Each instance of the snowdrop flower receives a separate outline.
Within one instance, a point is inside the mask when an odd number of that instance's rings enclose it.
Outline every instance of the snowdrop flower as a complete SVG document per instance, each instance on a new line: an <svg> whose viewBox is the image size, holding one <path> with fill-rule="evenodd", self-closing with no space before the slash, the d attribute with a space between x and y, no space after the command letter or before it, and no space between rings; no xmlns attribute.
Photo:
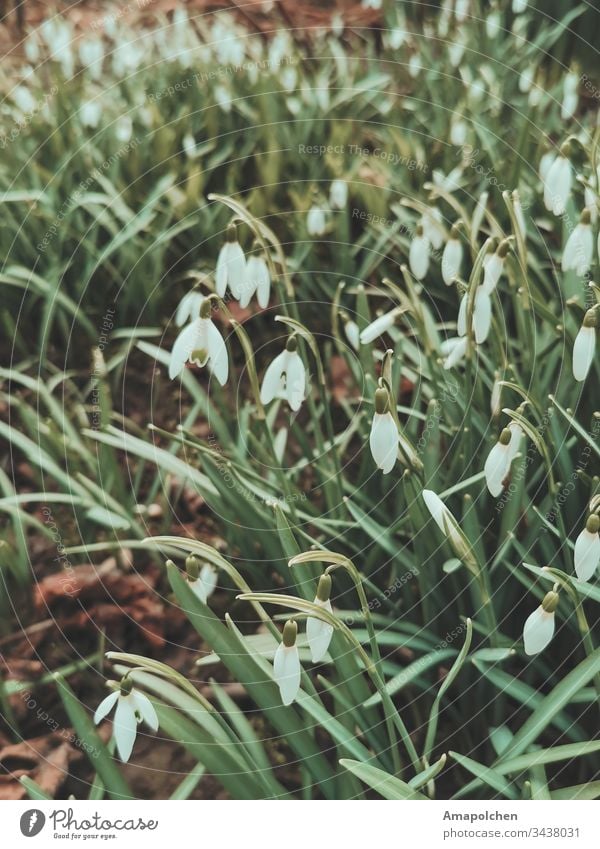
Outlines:
<svg viewBox="0 0 600 849"><path fill-rule="evenodd" d="M463 166L459 165L446 174L441 169L433 169L432 176L434 186L438 187L449 193L455 192L460 186L460 180L463 174Z"/></svg>
<svg viewBox="0 0 600 849"><path fill-rule="evenodd" d="M194 363L200 367L207 365L221 386L225 385L228 375L228 358L226 345L221 334L210 318L211 306L210 298L205 298L201 305L199 317L195 319L182 330L175 341L171 355L169 366L169 378L173 379L180 375L187 362Z"/></svg>
<svg viewBox="0 0 600 849"><path fill-rule="evenodd" d="M199 156L198 147L193 133L189 132L183 136L182 141L182 150L186 155L188 159L195 159Z"/></svg>
<svg viewBox="0 0 600 849"><path fill-rule="evenodd" d="M550 169L556 158L554 151L550 150L545 153L542 157L540 161L539 170L539 176L541 181L545 182L547 176Z"/></svg>
<svg viewBox="0 0 600 849"><path fill-rule="evenodd" d="M548 645L554 635L555 625L555 612L559 602L559 594L554 590L546 594L541 604L526 620L523 631L524 649L526 654L531 656L539 653Z"/></svg>
<svg viewBox="0 0 600 849"><path fill-rule="evenodd" d="M498 440L489 453L484 466L484 470L487 488L493 497L498 497L501 493L503 489L503 482L510 471L511 459L510 451L511 433L509 429L505 428L501 433Z"/></svg>
<svg viewBox="0 0 600 849"><path fill-rule="evenodd" d="M503 271L506 257L511 243L507 240L503 240L494 253L488 254L484 263L484 278L481 287L490 295L493 293L499 281Z"/></svg>
<svg viewBox="0 0 600 849"><path fill-rule="evenodd" d="M421 65L420 55L417 53L412 53L409 59L408 66L408 73L412 78L416 78L419 74L422 69L422 63Z"/></svg>
<svg viewBox="0 0 600 849"><path fill-rule="evenodd" d="M368 9L379 10L382 5L382 0L362 0L361 5L364 9Z"/></svg>
<svg viewBox="0 0 600 849"><path fill-rule="evenodd" d="M513 0L512 5L512 10L514 14L519 14L523 13L526 9L528 4L528 0Z"/></svg>
<svg viewBox="0 0 600 849"><path fill-rule="evenodd" d="M497 7L493 7L490 11L486 19L485 27L487 36L490 40L494 40L499 34L501 27L501 16Z"/></svg>
<svg viewBox="0 0 600 849"><path fill-rule="evenodd" d="M345 316L344 319L344 329L346 337L353 349L357 351L360 345L360 333L357 323Z"/></svg>
<svg viewBox="0 0 600 849"><path fill-rule="evenodd" d="M213 90L216 104L227 114L231 112L233 100L229 89L223 85L216 85Z"/></svg>
<svg viewBox="0 0 600 849"><path fill-rule="evenodd" d="M423 226L418 224L414 237L411 242L409 252L409 264L411 272L417 280L421 280L426 276L429 265L429 256L430 244L429 239L425 236Z"/></svg>
<svg viewBox="0 0 600 849"><path fill-rule="evenodd" d="M447 286L451 285L454 279L459 273L463 258L463 249L462 244L459 238L459 230L456 224L451 229L450 236L446 244L442 255L441 266L442 275L444 282Z"/></svg>
<svg viewBox="0 0 600 849"><path fill-rule="evenodd" d="M348 187L346 182L340 179L336 179L331 183L330 190L330 206L334 209L342 209L346 206L348 194Z"/></svg>
<svg viewBox="0 0 600 849"><path fill-rule="evenodd" d="M448 345L449 350L443 365L444 370L448 370L454 367L464 359L467 349L467 336L461 337L463 338L458 337L447 341L452 344Z"/></svg>
<svg viewBox="0 0 600 849"><path fill-rule="evenodd" d="M419 223L422 226L424 234L435 250L441 249L445 239L445 232L442 213L435 207L429 207L423 214Z"/></svg>
<svg viewBox="0 0 600 849"><path fill-rule="evenodd" d="M399 309L394 309L378 317L364 328L360 334L360 344L368 344L383 335L394 325L396 318L400 311Z"/></svg>
<svg viewBox="0 0 600 849"><path fill-rule="evenodd" d="M527 93L531 88L533 82L533 78L535 73L535 67L530 65L522 71L520 75L518 84L519 90L523 93Z"/></svg>
<svg viewBox="0 0 600 849"><path fill-rule="evenodd" d="M334 629L332 625L316 617L308 617L306 621L306 631L308 644L310 649L313 663L321 662L327 653L333 634ZM314 604L332 614L332 609L330 598L332 580L329 574L323 574L319 580Z"/></svg>
<svg viewBox="0 0 600 849"><path fill-rule="evenodd" d="M25 40L24 47L25 56L30 64L37 65L41 54L39 42L34 32L31 32Z"/></svg>
<svg viewBox="0 0 600 849"><path fill-rule="evenodd" d="M458 37L448 45L448 55L450 63L453 68L457 68L460 64L463 58L466 48L466 43L463 36L463 38Z"/></svg>
<svg viewBox="0 0 600 849"><path fill-rule="evenodd" d="M473 312L472 325L476 343L481 345L486 341L491 325L492 312L491 305L491 298L484 286L480 284L476 291ZM461 301L457 323L457 331L460 337L466 336L467 330L467 319L468 295L466 292Z"/></svg>
<svg viewBox="0 0 600 849"><path fill-rule="evenodd" d="M579 221L570 234L565 245L562 258L562 272L574 271L578 276L584 276L591 266L594 247L590 212L586 207L581 214Z"/></svg>
<svg viewBox="0 0 600 849"><path fill-rule="evenodd" d="M205 563L201 566L198 558L194 555L189 555L185 560L187 580L191 590L201 602L206 603L209 597L217 587L218 570L209 563Z"/></svg>
<svg viewBox="0 0 600 849"><path fill-rule="evenodd" d="M291 336L287 341L286 349L277 356L268 367L263 378L260 397L263 404L268 404L275 398L281 398L287 401L290 407L294 412L298 411L305 397L306 391L306 374L304 365L297 351L297 343L295 337Z"/></svg>
<svg viewBox="0 0 600 849"><path fill-rule="evenodd" d="M128 115L122 115L117 120L115 124L115 136L118 141L124 143L129 142L132 136L133 128L132 118Z"/></svg>
<svg viewBox="0 0 600 849"><path fill-rule="evenodd" d="M325 211L314 203L309 210L307 216L307 229L310 236L321 236L324 234L326 227L326 220Z"/></svg>
<svg viewBox="0 0 600 849"><path fill-rule="evenodd" d="M431 490L425 489L422 493L425 504L430 514L442 532L450 541L456 550L460 550L464 548L464 541L460 532L457 521L451 512L439 496Z"/></svg>
<svg viewBox="0 0 600 849"><path fill-rule="evenodd" d="M198 317L200 313L200 307L205 298L199 291L191 291L184 296L178 306L175 316L175 322L178 327L181 327L188 322Z"/></svg>
<svg viewBox="0 0 600 849"><path fill-rule="evenodd" d="M455 18L458 23L464 23L469 16L470 12L469 5L470 7L470 0L455 0L454 11Z"/></svg>
<svg viewBox="0 0 600 849"><path fill-rule="evenodd" d="M450 129L450 138L451 144L458 147L462 147L465 143L468 135L468 125L461 116L453 115L453 117Z"/></svg>
<svg viewBox="0 0 600 849"><path fill-rule="evenodd" d="M13 100L17 107L22 113L27 114L34 112L37 104L35 99L29 90L25 85L17 85L13 90L11 94Z"/></svg>
<svg viewBox="0 0 600 849"><path fill-rule="evenodd" d="M125 676L121 681L119 689L112 692L100 703L94 715L94 723L99 724L109 713L115 704L117 705L113 725L113 734L119 756L123 762L128 762L136 739L138 722L145 721L152 731L157 732L159 724L155 709L146 695L133 687L132 680Z"/></svg>
<svg viewBox="0 0 600 849"><path fill-rule="evenodd" d="M242 292L240 296L240 306L245 309L254 293L256 293L259 306L263 309L267 307L269 302L271 282L269 270L265 257L260 253L254 253L247 259L245 279L242 288ZM261 247L255 244L255 250Z"/></svg>
<svg viewBox="0 0 600 849"><path fill-rule="evenodd" d="M598 321L598 307L588 309L584 317L582 325L577 335L573 349L573 375L576 381L581 382L585 380L588 374L594 359L596 343L596 329Z"/></svg>
<svg viewBox="0 0 600 849"><path fill-rule="evenodd" d="M372 456L378 468L382 470L383 474L388 474L393 468L397 458L399 442L399 435L397 426L389 407L389 398L387 388L378 388L375 393L375 408L370 435L369 443Z"/></svg>
<svg viewBox="0 0 600 849"><path fill-rule="evenodd" d="M563 86L563 98L561 106L561 119L565 121L573 118L578 106L578 93L579 75L571 71L565 76Z"/></svg>
<svg viewBox="0 0 600 849"><path fill-rule="evenodd" d="M103 108L102 103L98 100L85 102L80 108L80 118L83 126L94 129L98 126L102 114Z"/></svg>
<svg viewBox="0 0 600 849"><path fill-rule="evenodd" d="M101 39L86 39L81 42L79 49L79 58L82 65L89 70L92 77L96 79L100 76L102 68L102 64L104 57L104 45Z"/></svg>
<svg viewBox="0 0 600 849"><path fill-rule="evenodd" d="M600 563L600 517L595 514L591 514L588 518L585 528L581 532L578 537L575 544L574 559L575 570L579 580L584 582L590 580L595 573Z"/></svg>
<svg viewBox="0 0 600 849"><path fill-rule="evenodd" d="M238 241L236 225L232 223L227 229L226 242L221 248L217 259L215 283L216 292L221 298L225 297L227 287L235 299L240 299L242 288L246 275L246 260L242 249Z"/></svg>
<svg viewBox="0 0 600 849"><path fill-rule="evenodd" d="M510 464L515 458L519 451L522 439L525 434L520 424L517 421L513 420L507 425L511 435L511 439L509 447Z"/></svg>
<svg viewBox="0 0 600 849"><path fill-rule="evenodd" d="M298 650L296 643L297 635L297 623L290 619L284 626L282 641L277 648L273 662L274 678L279 688L282 701L285 706L289 705L296 699L300 686L301 668Z"/></svg>
<svg viewBox="0 0 600 849"><path fill-rule="evenodd" d="M548 169L544 182L544 203L547 210L558 216L563 215L571 193L572 181L572 167L568 158L569 146L564 143L559 154Z"/></svg>

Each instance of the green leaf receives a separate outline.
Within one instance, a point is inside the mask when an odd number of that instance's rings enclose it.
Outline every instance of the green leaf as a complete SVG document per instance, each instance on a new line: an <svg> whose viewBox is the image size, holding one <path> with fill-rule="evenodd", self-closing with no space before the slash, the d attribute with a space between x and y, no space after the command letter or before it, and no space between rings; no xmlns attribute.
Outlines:
<svg viewBox="0 0 600 849"><path fill-rule="evenodd" d="M362 781L369 787L388 800L419 800L426 801L427 797L417 791L408 784L376 767L353 760L341 759L339 763Z"/></svg>

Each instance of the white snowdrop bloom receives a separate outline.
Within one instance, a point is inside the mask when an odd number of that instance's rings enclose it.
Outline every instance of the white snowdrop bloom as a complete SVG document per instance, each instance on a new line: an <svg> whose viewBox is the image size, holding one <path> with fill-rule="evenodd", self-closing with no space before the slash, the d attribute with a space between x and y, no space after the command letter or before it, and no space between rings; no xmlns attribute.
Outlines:
<svg viewBox="0 0 600 849"><path fill-rule="evenodd" d="M444 248L441 263L442 278L447 286L451 285L454 279L459 273L463 258L463 247L458 235L457 227L453 227L450 234L450 237Z"/></svg>
<svg viewBox="0 0 600 849"><path fill-rule="evenodd" d="M412 273L417 280L421 280L426 276L429 265L430 242L425 234L422 226L418 225L414 236L411 242L409 250L409 266Z"/></svg>
<svg viewBox="0 0 600 849"><path fill-rule="evenodd" d="M372 456L377 466L384 474L388 474L393 468L397 458L399 442L399 435L398 428L389 408L389 398L387 390L383 388L378 388L375 393L375 408L370 435L369 443Z"/></svg>
<svg viewBox="0 0 600 849"><path fill-rule="evenodd" d="M85 102L81 105L79 113L81 122L84 127L95 129L99 124L103 109L102 103L98 100Z"/></svg>
<svg viewBox="0 0 600 849"><path fill-rule="evenodd" d="M508 424L508 429L511 434L511 440L509 445L510 463L514 460L520 449L521 442L525 434L520 424L513 420Z"/></svg>
<svg viewBox="0 0 600 849"><path fill-rule="evenodd" d="M360 334L360 344L369 344L387 332L394 325L396 318L399 313L399 309L394 309L378 317L364 328Z"/></svg>
<svg viewBox="0 0 600 849"><path fill-rule="evenodd" d="M94 715L94 723L99 724L110 712L116 703L116 710L113 725L113 734L118 754L123 762L127 762L131 756L137 733L137 726L143 719L153 732L157 732L159 724L155 709L146 695L133 687L130 678L123 678L119 689L111 692L99 705Z"/></svg>
<svg viewBox="0 0 600 849"><path fill-rule="evenodd" d="M572 167L568 158L561 152L554 160L549 168L544 181L544 203L547 210L558 216L563 215L566 209L566 206L571 194L572 180Z"/></svg>
<svg viewBox="0 0 600 849"><path fill-rule="evenodd" d="M326 655L332 638L334 629L332 625L318 618L309 616L306 621L306 633L313 663L319 663ZM314 604L332 614L332 608L330 597L332 578L324 573L319 580Z"/></svg>
<svg viewBox="0 0 600 849"><path fill-rule="evenodd" d="M429 207L423 214L418 224L423 227L423 232L429 242L435 250L441 249L446 237L445 229L443 223L443 217L441 211L435 207Z"/></svg>
<svg viewBox="0 0 600 849"><path fill-rule="evenodd" d="M489 253L484 262L484 278L481 287L490 295L494 292L504 269L505 260L510 244L506 239L498 247L494 253Z"/></svg>
<svg viewBox="0 0 600 849"><path fill-rule="evenodd" d="M387 39L388 47L393 50L397 50L405 44L407 40L407 33L405 29L399 27L395 27L388 32Z"/></svg>
<svg viewBox="0 0 600 849"><path fill-rule="evenodd" d="M498 35L500 31L502 21L500 12L495 6L489 13L486 19L485 25L487 37L491 40L495 39Z"/></svg>
<svg viewBox="0 0 600 849"><path fill-rule="evenodd" d="M27 61L33 65L37 65L41 55L40 45L35 33L36 32L31 32L25 40L24 46L24 50Z"/></svg>
<svg viewBox="0 0 600 849"><path fill-rule="evenodd" d="M412 53L409 59L408 66L408 72L411 77L416 78L422 70L422 66L420 56L418 53Z"/></svg>
<svg viewBox="0 0 600 849"><path fill-rule="evenodd" d="M483 98L486 92L485 84L482 79L476 79L468 85L468 96L470 101L473 106L477 105Z"/></svg>
<svg viewBox="0 0 600 849"><path fill-rule="evenodd" d="M132 118L128 115L122 115L117 120L115 124L115 136L118 141L122 143L127 143L131 140L133 128Z"/></svg>
<svg viewBox="0 0 600 849"><path fill-rule="evenodd" d="M245 44L243 39L237 35L238 31L232 18L229 16L228 22L222 19L217 21L213 24L211 33L213 44L213 48L219 63L236 67L242 66L245 56Z"/></svg>
<svg viewBox="0 0 600 849"><path fill-rule="evenodd" d="M578 95L579 75L571 71L565 75L563 86L563 98L561 106L561 119L564 121L569 120L574 117L578 104Z"/></svg>
<svg viewBox="0 0 600 849"><path fill-rule="evenodd" d="M585 582L590 580L594 575L600 563L600 517L595 514L591 514L588 518L586 525L577 538L575 543L574 558L575 569L578 579Z"/></svg>
<svg viewBox="0 0 600 849"><path fill-rule="evenodd" d="M194 555L190 555L186 560L187 581L191 590L201 602L206 603L217 587L218 571L212 564L204 563L200 568L200 562Z"/></svg>
<svg viewBox="0 0 600 849"><path fill-rule="evenodd" d="M460 64L463 58L466 48L466 44L463 38L458 38L451 42L448 47L448 55L450 63L453 68L457 68Z"/></svg>
<svg viewBox="0 0 600 849"><path fill-rule="evenodd" d="M179 303L175 316L175 324L180 327L192 320L199 317L201 305L206 298L198 291L191 291L186 294Z"/></svg>
<svg viewBox="0 0 600 849"><path fill-rule="evenodd" d="M535 67L531 65L522 71L519 77L518 85L519 89L522 93L526 93L530 91L535 73Z"/></svg>
<svg viewBox="0 0 600 849"><path fill-rule="evenodd" d="M342 209L346 206L348 195L348 187L346 182L340 179L336 179L331 183L330 190L330 206L334 209Z"/></svg>
<svg viewBox="0 0 600 849"><path fill-rule="evenodd" d="M27 87L23 85L17 85L10 94L16 106L22 113L27 114L34 112L36 108L37 102Z"/></svg>
<svg viewBox="0 0 600 849"><path fill-rule="evenodd" d="M593 234L591 224L591 216L587 207L582 213L579 221L570 234L564 248L561 265L563 272L573 271L580 276L584 276L592 264L594 245Z"/></svg>
<svg viewBox="0 0 600 849"><path fill-rule="evenodd" d="M573 375L575 380L581 382L586 379L594 359L596 344L596 328L598 321L598 307L589 309L586 313L581 327L576 338L573 349Z"/></svg>
<svg viewBox="0 0 600 849"><path fill-rule="evenodd" d="M528 4L528 0L513 0L512 5L512 10L514 14L522 14L526 9Z"/></svg>
<svg viewBox="0 0 600 849"><path fill-rule="evenodd" d="M536 107L541 103L545 90L539 85L534 81L530 89L528 97L528 104L532 107Z"/></svg>
<svg viewBox="0 0 600 849"><path fill-rule="evenodd" d="M473 314L473 328L476 344L483 344L487 338L491 327L492 313L492 307L491 298L486 289L481 285L476 288L475 299Z"/></svg>
<svg viewBox="0 0 600 849"><path fill-rule="evenodd" d="M100 76L102 69L102 64L104 57L104 45L101 39L84 39L79 46L79 59L82 65L89 70L92 77L96 79Z"/></svg>
<svg viewBox="0 0 600 849"><path fill-rule="evenodd" d="M186 154L187 158L192 160L195 159L199 156L198 147L194 136L190 131L183 136L182 141L182 151Z"/></svg>
<svg viewBox="0 0 600 849"><path fill-rule="evenodd" d="M557 591L550 591L545 596L540 606L530 614L525 623L523 631L524 649L526 654L531 656L539 653L549 644L554 634L555 626L555 611L558 605L559 597Z"/></svg>
<svg viewBox="0 0 600 849"><path fill-rule="evenodd" d="M231 112L233 100L229 89L223 85L216 85L213 90L216 103L226 114Z"/></svg>
<svg viewBox="0 0 600 849"><path fill-rule="evenodd" d="M344 324L344 329L346 337L348 341L354 350L358 350L360 345L360 334L358 326L353 320L347 319Z"/></svg>
<svg viewBox="0 0 600 849"><path fill-rule="evenodd" d="M206 298L200 306L200 315L184 328L178 336L174 344L169 363L169 378L173 379L180 375L188 362L193 363L201 367L207 366L222 387L226 384L228 373L228 357L226 345L221 334L210 318L211 301Z"/></svg>
<svg viewBox="0 0 600 849"><path fill-rule="evenodd" d="M291 92L295 90L297 86L297 72L294 66L289 65L282 68L279 75L280 81L283 87L287 92Z"/></svg>
<svg viewBox="0 0 600 849"><path fill-rule="evenodd" d="M279 688L282 701L285 706L290 705L295 699L300 688L301 668L298 650L296 643L297 635L297 623L291 619L284 626L282 641L277 648L273 661L274 678Z"/></svg>
<svg viewBox="0 0 600 849"><path fill-rule="evenodd" d="M468 134L468 124L462 118L455 115L453 118L450 129L450 138L451 144L458 147L462 147L466 142Z"/></svg>
<svg viewBox="0 0 600 849"><path fill-rule="evenodd" d="M243 290L240 297L240 306L245 309L254 293L256 293L259 305L263 310L268 306L270 294L271 281L268 266L264 256L254 253L247 259L245 279L243 286Z"/></svg>
<svg viewBox="0 0 600 849"><path fill-rule="evenodd" d="M501 432L498 440L489 453L484 466L484 471L487 487L490 493L494 497L498 497L501 493L503 489L503 482L506 478L510 470L511 460L510 448L511 434L510 429L506 428Z"/></svg>
<svg viewBox="0 0 600 849"><path fill-rule="evenodd" d="M455 0L454 8L454 12L455 18L458 23L463 23L469 18L470 14L470 0Z"/></svg>
<svg viewBox="0 0 600 849"><path fill-rule="evenodd" d="M431 490L424 489L422 493L425 504L430 514L444 535L449 538L455 548L460 549L464 548L464 542L458 528L458 524L455 518L449 509L438 495Z"/></svg>
<svg viewBox="0 0 600 849"><path fill-rule="evenodd" d="M366 9L370 9L377 10L381 9L382 4L382 0L361 0L361 6Z"/></svg>
<svg viewBox="0 0 600 849"><path fill-rule="evenodd" d="M242 292L242 287L246 277L246 259L237 238L237 230L235 224L230 224L227 230L226 241L220 250L216 264L215 285L217 294L222 298L224 298L228 287L234 298L239 299Z"/></svg>
<svg viewBox="0 0 600 849"><path fill-rule="evenodd" d="M439 169L433 169L432 173L433 185L451 193L456 191L460 186L460 181L463 174L463 167L459 165L446 174Z"/></svg>
<svg viewBox="0 0 600 849"><path fill-rule="evenodd" d="M262 403L267 404L277 397L286 400L290 407L294 412L298 411L306 395L306 373L304 365L297 351L297 340L292 336L288 340L285 350L275 357L268 367L264 375L260 395Z"/></svg>
<svg viewBox="0 0 600 849"><path fill-rule="evenodd" d="M545 182L547 176L550 169L556 158L556 155L554 151L551 150L544 153L540 161L539 169L538 173L540 178L542 182Z"/></svg>
<svg viewBox="0 0 600 849"><path fill-rule="evenodd" d="M326 229L326 220L325 211L316 205L313 205L309 210L307 216L307 229L310 236L322 236Z"/></svg>
<svg viewBox="0 0 600 849"><path fill-rule="evenodd" d="M448 370L454 367L464 359L467 349L467 338L466 336L456 339L452 347L443 363L443 369Z"/></svg>

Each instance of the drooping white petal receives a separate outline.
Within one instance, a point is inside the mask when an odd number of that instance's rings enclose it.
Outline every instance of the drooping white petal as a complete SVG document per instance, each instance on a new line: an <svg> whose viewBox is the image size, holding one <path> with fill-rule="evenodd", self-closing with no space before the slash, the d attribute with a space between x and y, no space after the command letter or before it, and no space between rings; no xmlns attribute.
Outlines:
<svg viewBox="0 0 600 849"><path fill-rule="evenodd" d="M306 391L306 374L304 365L300 356L297 351L286 351L287 355L285 367L285 373L286 383L285 392L286 398L290 407L294 412L298 411L305 397Z"/></svg>
<svg viewBox="0 0 600 849"><path fill-rule="evenodd" d="M458 239L450 238L446 244L443 252L441 266L442 275L444 282L448 286L452 284L453 279L459 272L463 257L463 248L461 243Z"/></svg>
<svg viewBox="0 0 600 849"><path fill-rule="evenodd" d="M440 497L436 493L431 490L425 489L422 493L426 506L430 514L442 532L446 535L446 528L444 520L444 516L451 515L450 512Z"/></svg>
<svg viewBox="0 0 600 849"><path fill-rule="evenodd" d="M503 481L507 477L510 467L510 457L509 444L503 445L498 441L492 448L487 457L484 467L485 478L488 489L493 497L498 497L501 493L503 489Z"/></svg>
<svg viewBox="0 0 600 849"><path fill-rule="evenodd" d="M511 440L509 444L509 465L514 460L520 448L521 441L524 435L524 432L521 426L515 421L511 421L507 428L511 431Z"/></svg>
<svg viewBox="0 0 600 849"><path fill-rule="evenodd" d="M133 701L134 707L146 724L155 732L158 730L159 724L158 718L155 710L149 698L144 693L134 689L130 695L130 697Z"/></svg>
<svg viewBox="0 0 600 849"><path fill-rule="evenodd" d="M207 322L206 329L207 348L209 355L208 366L222 387L227 382L228 374L228 358L227 349L223 338L220 332L210 319L199 319Z"/></svg>
<svg viewBox="0 0 600 849"><path fill-rule="evenodd" d="M595 573L600 563L600 536L597 532L593 533L584 528L577 538L575 543L574 558L575 571L579 580L584 581L588 581Z"/></svg>
<svg viewBox="0 0 600 849"><path fill-rule="evenodd" d="M575 73L571 72L565 76L563 84L563 98L561 106L561 118L563 121L570 120L575 114L578 104L578 93L579 75Z"/></svg>
<svg viewBox="0 0 600 849"><path fill-rule="evenodd" d="M308 617L306 621L306 631L308 644L311 651L312 661L316 663L320 662L327 654L333 633L333 626L321 620L314 617ZM314 603L331 613L332 609L331 602L328 600L324 602L315 597Z"/></svg>
<svg viewBox="0 0 600 849"><path fill-rule="evenodd" d="M555 625L555 614L546 612L541 605L532 612L525 622L523 632L524 647L526 655L535 655L542 651L549 643L553 637Z"/></svg>
<svg viewBox="0 0 600 849"><path fill-rule="evenodd" d="M381 413L374 412L369 442L372 455L377 466L385 474L389 473L394 466L397 458L399 439L398 429L391 412Z"/></svg>
<svg viewBox="0 0 600 849"><path fill-rule="evenodd" d="M457 340L444 362L443 366L445 370L449 370L459 363L465 356L467 348L467 337L465 336Z"/></svg>
<svg viewBox="0 0 600 849"><path fill-rule="evenodd" d="M360 335L358 326L355 321L350 320L345 323L344 328L346 337L351 346L356 350L358 350L360 343Z"/></svg>
<svg viewBox="0 0 600 849"><path fill-rule="evenodd" d="M466 336L467 330L467 316L468 294L465 292L461 299L457 321L457 332L460 337Z"/></svg>
<svg viewBox="0 0 600 849"><path fill-rule="evenodd" d="M479 286L476 292L473 316L473 328L477 344L485 343L491 327L492 311L491 299L484 286Z"/></svg>
<svg viewBox="0 0 600 849"><path fill-rule="evenodd" d="M276 651L273 664L275 680L279 688L283 704L287 706L293 702L297 695L300 686L301 670L298 649L296 645L290 646L286 646L281 642Z"/></svg>
<svg viewBox="0 0 600 849"><path fill-rule="evenodd" d="M227 282L232 294L235 298L239 298L245 277L246 263L244 252L238 242L228 242L226 246L227 274Z"/></svg>
<svg viewBox="0 0 600 849"><path fill-rule="evenodd" d="M174 344L171 355L169 365L169 376L171 380L179 375L189 360L193 351L204 349L206 345L205 333L202 323L202 319L197 318L180 332Z"/></svg>
<svg viewBox="0 0 600 849"><path fill-rule="evenodd" d="M542 157L540 161L539 170L539 175L541 180L545 183L546 178L550 169L556 158L556 154L552 151L547 151Z"/></svg>
<svg viewBox="0 0 600 849"><path fill-rule="evenodd" d="M258 304L262 309L266 309L269 303L271 282L270 275L267 263L263 257L257 257L254 266L254 272L256 283L256 291Z"/></svg>
<svg viewBox="0 0 600 849"><path fill-rule="evenodd" d="M445 232L443 224L443 217L441 211L436 207L429 207L423 214L420 223L423 229L423 234L434 249L439 250L444 242L445 236Z"/></svg>
<svg viewBox="0 0 600 849"><path fill-rule="evenodd" d="M135 712L135 704L131 694L127 695L120 694L117 704L113 726L113 734L116 744L117 750L122 761L127 762L131 754L135 741L137 730L137 720Z"/></svg>
<svg viewBox="0 0 600 849"><path fill-rule="evenodd" d="M203 585L205 593L205 599L208 599L213 593L217 587L218 575L218 570L208 563L203 565L198 579Z"/></svg>
<svg viewBox="0 0 600 849"><path fill-rule="evenodd" d="M260 395L262 404L268 404L276 397L278 397L281 389L284 372L287 362L286 353L285 349L270 363L264 375Z"/></svg>
<svg viewBox="0 0 600 849"><path fill-rule="evenodd" d="M344 180L336 179L331 183L330 190L330 204L332 208L341 210L346 206L348 194L348 188L347 184Z"/></svg>
<svg viewBox="0 0 600 849"><path fill-rule="evenodd" d="M175 317L175 324L180 327L199 316L200 307L205 297L199 292L191 291L184 296L178 306Z"/></svg>
<svg viewBox="0 0 600 849"><path fill-rule="evenodd" d="M325 232L326 224L325 214L323 210L313 205L309 211L307 217L307 229L310 236L321 236Z"/></svg>
<svg viewBox="0 0 600 849"><path fill-rule="evenodd" d="M244 278L239 290L239 303L241 308L246 308L248 305L257 288L256 264L260 258L251 255L247 260Z"/></svg>
<svg viewBox="0 0 600 849"><path fill-rule="evenodd" d="M562 270L565 272L572 270L576 272L579 276L584 276L590 267L592 262L593 254L593 235L591 226L580 222L575 227L569 236L565 245L562 258Z"/></svg>
<svg viewBox="0 0 600 849"><path fill-rule="evenodd" d="M215 276L215 286L217 294L222 298L224 297L226 293L228 277L227 254L227 242L220 249L217 260Z"/></svg>
<svg viewBox="0 0 600 849"><path fill-rule="evenodd" d="M563 215L566 209L567 202L571 194L572 178L572 169L570 161L562 155L558 155L548 170L545 180L544 189L544 202L547 209L557 216Z"/></svg>
<svg viewBox="0 0 600 849"><path fill-rule="evenodd" d="M579 331L576 338L573 349L573 375L576 381L585 381L594 359L596 344L596 331L594 327L588 327L582 326Z"/></svg>
<svg viewBox="0 0 600 849"><path fill-rule="evenodd" d="M429 265L429 254L430 244L427 237L423 235L415 235L411 242L409 252L409 264L411 272L417 280L421 280L426 276Z"/></svg>
<svg viewBox="0 0 600 849"><path fill-rule="evenodd" d="M481 287L486 291L488 295L492 294L496 287L502 274L504 263L503 259L497 253L493 253L484 265L484 279Z"/></svg>
<svg viewBox="0 0 600 849"><path fill-rule="evenodd" d="M115 690L107 695L99 704L94 714L93 720L95 724L99 724L110 712L115 704L119 696L119 690Z"/></svg>
<svg viewBox="0 0 600 849"><path fill-rule="evenodd" d="M361 344L368 344L372 342L380 336L387 332L394 324L397 313L395 309L380 316L366 326L360 334L360 340Z"/></svg>

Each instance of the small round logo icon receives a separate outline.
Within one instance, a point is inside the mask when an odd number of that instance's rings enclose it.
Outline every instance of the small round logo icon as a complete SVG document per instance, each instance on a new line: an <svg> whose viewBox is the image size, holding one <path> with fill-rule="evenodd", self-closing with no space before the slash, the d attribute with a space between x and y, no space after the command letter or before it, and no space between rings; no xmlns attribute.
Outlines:
<svg viewBox="0 0 600 849"><path fill-rule="evenodd" d="M39 834L43 828L45 823L45 815L40 809L30 809L21 815L20 824L20 828L23 835L29 837L33 837Z"/></svg>

